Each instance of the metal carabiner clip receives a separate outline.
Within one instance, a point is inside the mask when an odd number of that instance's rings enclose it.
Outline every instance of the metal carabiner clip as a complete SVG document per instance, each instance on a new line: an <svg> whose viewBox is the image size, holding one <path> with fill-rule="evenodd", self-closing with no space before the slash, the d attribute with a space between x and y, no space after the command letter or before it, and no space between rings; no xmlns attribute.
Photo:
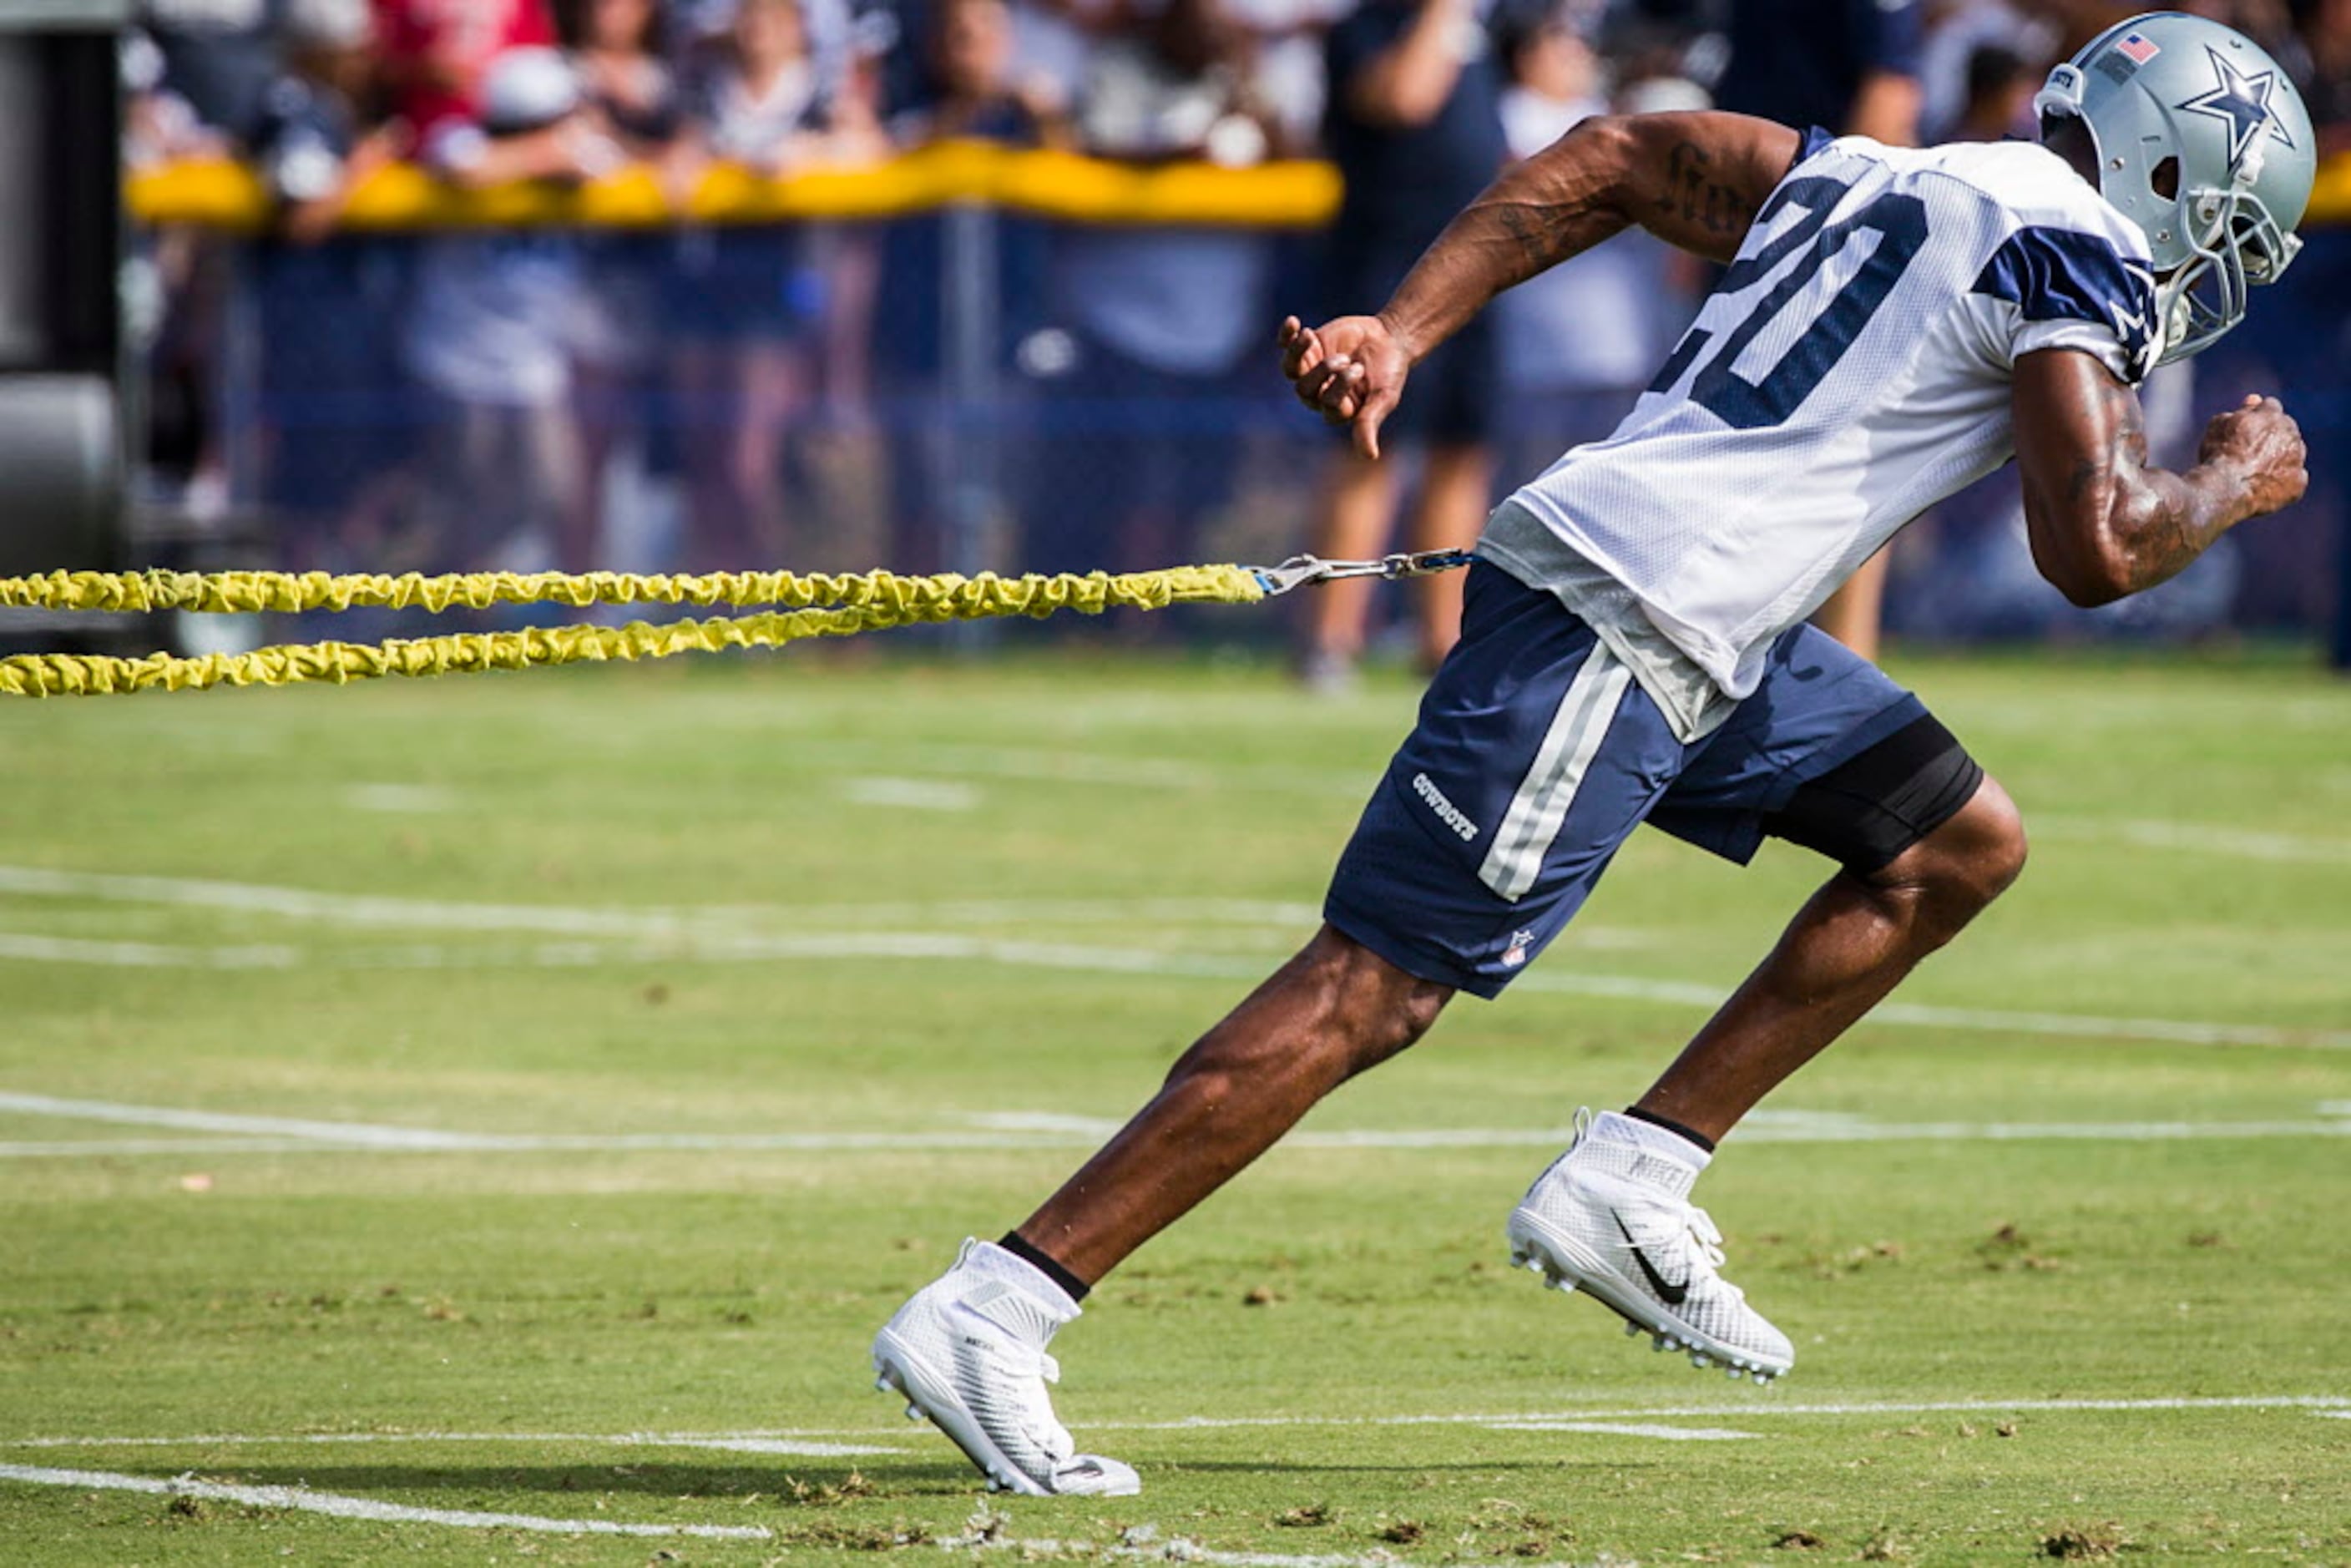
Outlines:
<svg viewBox="0 0 2351 1568"><path fill-rule="evenodd" d="M1292 557L1274 568L1249 568L1267 597L1276 597L1305 585L1353 578L1377 577L1389 581L1463 568L1473 559L1470 550L1453 549L1392 553L1374 560L1327 561L1308 554Z"/></svg>

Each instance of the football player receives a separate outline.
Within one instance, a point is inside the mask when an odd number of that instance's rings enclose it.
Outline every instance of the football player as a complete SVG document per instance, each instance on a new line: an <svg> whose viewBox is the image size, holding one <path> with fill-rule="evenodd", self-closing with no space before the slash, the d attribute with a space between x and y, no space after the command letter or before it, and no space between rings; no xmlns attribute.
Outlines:
<svg viewBox="0 0 2351 1568"><path fill-rule="evenodd" d="M1418 1040L1457 991L1494 997L1555 937L1642 821L1740 863L1771 835L1817 850L1838 865L1755 970L1633 1107L1580 1119L1577 1137L1508 1219L1514 1258L1599 1300L1660 1346L1764 1382L1791 1368L1792 1346L1724 1277L1720 1236L1690 1194L1720 1137L2011 884L2026 847L2015 805L1916 696L1804 622L1842 580L1925 507L2015 457L2035 564L2074 602L2098 605L2163 582L2238 523L2292 504L2306 487L2301 434L2275 399L2252 398L2210 423L2195 465L2175 474L2150 464L2136 385L2152 366L2199 352L2241 319L2249 286L2274 281L2293 259L2314 170L2311 122L2285 73L2252 41L2210 20L2165 14L2121 23L2053 70L2036 99L2043 141L1907 150L1717 112L1593 119L1499 178L1443 232L1378 315L1281 328L1282 367L1300 395L1373 455L1415 365L1502 290L1635 224L1728 269L1632 413L1608 439L1568 453L1495 511L1469 571L1463 631L1341 860L1314 939L1178 1061L1159 1093L1048 1202L999 1243L973 1242L874 1342L875 1369L998 1485L1029 1494L1123 1494L1140 1484L1129 1466L1078 1452L1050 1406L1048 1343L1093 1282L1275 1143L1321 1096Z"/></svg>

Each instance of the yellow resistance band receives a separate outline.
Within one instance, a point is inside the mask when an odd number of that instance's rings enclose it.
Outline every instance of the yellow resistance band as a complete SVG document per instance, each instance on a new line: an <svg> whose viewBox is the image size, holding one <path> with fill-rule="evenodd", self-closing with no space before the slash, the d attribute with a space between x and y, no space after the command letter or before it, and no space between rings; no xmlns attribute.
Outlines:
<svg viewBox="0 0 2351 1568"><path fill-rule="evenodd" d="M1164 607L1177 602L1249 603L1336 571L1319 561L1313 577L1298 562L1268 572L1227 564L1118 575L904 577L880 570L862 574L721 573L704 576L479 573L434 577L232 572L59 573L0 580L0 606L65 611L256 612L382 607L443 610L528 603L766 604L786 608L738 618L439 635L363 645L332 641L192 658L158 653L140 658L47 654L0 658L0 695L103 695L232 685L281 685L663 657L687 652L774 646L815 636L840 636L914 623ZM1370 569L1396 576L1423 569L1380 563Z"/></svg>

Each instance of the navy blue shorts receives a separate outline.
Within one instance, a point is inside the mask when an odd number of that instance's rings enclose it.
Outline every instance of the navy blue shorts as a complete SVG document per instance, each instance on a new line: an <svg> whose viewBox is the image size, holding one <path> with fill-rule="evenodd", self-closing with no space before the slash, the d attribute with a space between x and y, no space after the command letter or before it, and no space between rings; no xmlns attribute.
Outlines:
<svg viewBox="0 0 2351 1568"><path fill-rule="evenodd" d="M1411 974L1490 998L1567 925L1623 841L1644 821L1742 865L1760 849L1769 821L1803 786L1927 716L1922 705L1873 665L1809 625L1791 630L1773 643L1760 686L1720 727L1690 744L1678 741L1660 709L1588 627L1552 596L1481 560L1469 569L1461 639L1425 694L1416 727L1393 759L1340 862L1324 905L1329 924Z"/></svg>

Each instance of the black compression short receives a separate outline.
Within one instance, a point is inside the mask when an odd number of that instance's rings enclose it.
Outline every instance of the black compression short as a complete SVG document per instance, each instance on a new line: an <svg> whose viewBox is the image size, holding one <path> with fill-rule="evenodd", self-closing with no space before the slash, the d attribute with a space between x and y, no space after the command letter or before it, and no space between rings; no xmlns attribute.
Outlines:
<svg viewBox="0 0 2351 1568"><path fill-rule="evenodd" d="M1766 832L1824 854L1859 875L1876 872L1954 816L1972 798L1985 773L1942 723L1929 715L1919 718L1821 777L1800 786L1784 808L1764 819Z"/></svg>

